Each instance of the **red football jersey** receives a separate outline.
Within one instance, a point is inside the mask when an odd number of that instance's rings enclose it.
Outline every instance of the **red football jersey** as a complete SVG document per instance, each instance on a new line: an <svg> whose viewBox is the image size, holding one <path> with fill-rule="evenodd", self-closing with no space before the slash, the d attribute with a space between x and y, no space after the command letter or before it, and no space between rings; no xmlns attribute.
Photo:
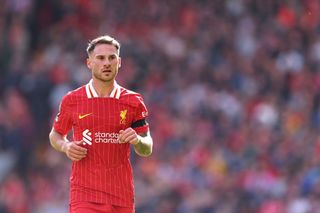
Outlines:
<svg viewBox="0 0 320 213"><path fill-rule="evenodd" d="M139 133L147 132L149 128L144 119L148 116L148 112L140 94L128 90L120 86L116 82L110 97L99 97L93 87L91 80L88 84L68 93L62 100L59 112L54 123L53 128L60 134L65 135L73 128L73 141L79 141L83 140L83 146L88 149L86 157L79 161L72 163L72 171L70 179L70 202L85 201L89 201L101 203L109 203L113 205L124 206L132 206L134 202L134 191L132 170L129 157L130 153L130 143L119 144L118 140L119 132L131 126ZM140 125L132 125L138 123Z"/></svg>

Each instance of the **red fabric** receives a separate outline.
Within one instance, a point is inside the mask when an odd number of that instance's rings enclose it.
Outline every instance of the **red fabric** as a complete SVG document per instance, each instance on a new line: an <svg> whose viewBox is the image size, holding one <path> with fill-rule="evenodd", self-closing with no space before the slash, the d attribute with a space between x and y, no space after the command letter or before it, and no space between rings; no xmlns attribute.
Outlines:
<svg viewBox="0 0 320 213"><path fill-rule="evenodd" d="M69 213L133 213L135 212L133 207L128 207L130 208L125 207L113 206L109 204L103 204L88 202L78 202L70 205Z"/></svg>
<svg viewBox="0 0 320 213"><path fill-rule="evenodd" d="M86 143L82 145L88 149L88 155L82 160L77 162L73 162L72 167L70 197L70 202L89 201L99 203L109 203L113 205L121 206L132 207L134 202L132 169L130 163L129 157L130 151L130 144L120 144L117 140L119 131L130 127L133 122L147 117L148 113L140 95L121 88L120 98L88 98L85 87L82 87L67 94L63 99L61 104L60 111L54 123L54 129L61 134L66 135L73 127L73 137L74 141L80 141L85 139L84 133L92 144ZM137 128L137 133L142 133L148 131L148 125Z"/></svg>

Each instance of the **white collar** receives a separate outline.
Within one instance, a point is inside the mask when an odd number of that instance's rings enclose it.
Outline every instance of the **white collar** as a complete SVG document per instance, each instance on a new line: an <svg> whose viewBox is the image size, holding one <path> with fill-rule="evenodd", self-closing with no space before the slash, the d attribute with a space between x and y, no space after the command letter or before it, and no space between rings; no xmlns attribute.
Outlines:
<svg viewBox="0 0 320 213"><path fill-rule="evenodd" d="M96 91L93 86L93 80L91 79L87 85L86 83L85 90L86 88L86 93L88 98L97 98L99 97L97 92ZM110 94L109 97L119 99L120 97L120 86L116 83L118 82L114 81L114 85L113 89Z"/></svg>

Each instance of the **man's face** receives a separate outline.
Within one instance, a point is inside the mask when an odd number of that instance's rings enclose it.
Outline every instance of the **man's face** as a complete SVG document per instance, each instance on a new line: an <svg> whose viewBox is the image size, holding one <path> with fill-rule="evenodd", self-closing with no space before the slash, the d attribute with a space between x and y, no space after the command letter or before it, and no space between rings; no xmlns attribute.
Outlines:
<svg viewBox="0 0 320 213"><path fill-rule="evenodd" d="M90 55L87 60L87 64L88 68L92 71L93 78L97 79L104 82L109 82L114 80L118 72L118 70L121 64L121 59L118 55L118 52L115 46L108 44L97 44L95 48L90 54Z"/></svg>

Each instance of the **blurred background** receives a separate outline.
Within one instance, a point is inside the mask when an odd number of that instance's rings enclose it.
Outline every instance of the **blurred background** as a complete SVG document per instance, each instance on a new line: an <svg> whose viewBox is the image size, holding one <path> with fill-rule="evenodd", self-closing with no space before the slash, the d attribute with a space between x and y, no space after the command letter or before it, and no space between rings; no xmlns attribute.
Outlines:
<svg viewBox="0 0 320 213"><path fill-rule="evenodd" d="M70 162L64 155L53 150L49 144L48 135L61 98L66 92L88 82L91 75L85 65L87 41L99 35L110 34L122 43L121 55L123 64L118 77L119 84L142 93L150 113L149 121L154 142L154 151L151 157L145 159L132 154L136 193L136 213L320 213L320 1L316 0L200 0L134 0L111 1L89 0L0 0L0 213L67 213L70 167Z"/></svg>

